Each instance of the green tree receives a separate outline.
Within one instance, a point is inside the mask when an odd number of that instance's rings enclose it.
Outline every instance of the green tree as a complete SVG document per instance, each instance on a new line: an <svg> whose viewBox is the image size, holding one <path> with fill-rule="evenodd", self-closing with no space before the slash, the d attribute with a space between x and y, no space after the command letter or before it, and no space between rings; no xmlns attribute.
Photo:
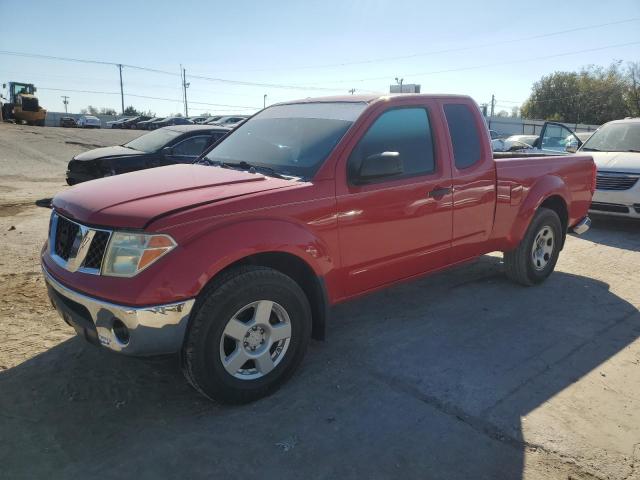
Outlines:
<svg viewBox="0 0 640 480"><path fill-rule="evenodd" d="M542 78L534 83L530 97L521 107L522 118L529 118L561 121L571 123L601 124L611 120L622 118L633 112L631 68L624 69L618 61L606 68L591 65L578 72L555 72Z"/></svg>
<svg viewBox="0 0 640 480"><path fill-rule="evenodd" d="M104 107L100 109L100 114L103 115L109 115L113 116L117 115L117 113L115 109L106 107Z"/></svg>
<svg viewBox="0 0 640 480"><path fill-rule="evenodd" d="M80 110L80 113L85 115L89 114L90 115L98 115L99 113L99 109L91 105L88 105L87 108L83 109Z"/></svg>
<svg viewBox="0 0 640 480"><path fill-rule="evenodd" d="M125 108L124 113L125 116L137 116L142 115L142 112L139 112L136 108L132 106L129 106Z"/></svg>

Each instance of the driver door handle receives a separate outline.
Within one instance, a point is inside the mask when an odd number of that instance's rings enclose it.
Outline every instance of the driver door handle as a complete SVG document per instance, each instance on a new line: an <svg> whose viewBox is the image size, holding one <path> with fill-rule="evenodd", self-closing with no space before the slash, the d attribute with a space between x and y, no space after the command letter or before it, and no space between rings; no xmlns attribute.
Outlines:
<svg viewBox="0 0 640 480"><path fill-rule="evenodd" d="M446 195L452 193L453 189L452 187L437 187L428 193L428 196L436 199L441 198Z"/></svg>

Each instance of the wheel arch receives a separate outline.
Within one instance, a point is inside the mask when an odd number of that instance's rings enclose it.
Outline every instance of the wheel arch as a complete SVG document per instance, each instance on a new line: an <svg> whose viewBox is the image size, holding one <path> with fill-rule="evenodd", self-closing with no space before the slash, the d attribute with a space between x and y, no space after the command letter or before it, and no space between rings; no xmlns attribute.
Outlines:
<svg viewBox="0 0 640 480"><path fill-rule="evenodd" d="M326 325L329 307L329 302L324 277L317 274L312 267L302 258L289 252L279 251L266 251L245 256L235 260L227 265L210 278L202 291L206 291L207 287L219 278L235 268L243 266L259 266L271 268L292 278L303 290L310 304L312 316L312 338L319 340L324 340L326 335Z"/></svg>
<svg viewBox="0 0 640 480"><path fill-rule="evenodd" d="M568 206L570 194L566 184L561 178L555 175L547 175L538 179L531 187L521 204L517 215L509 236L511 247L515 249L524 236L535 215L539 208L548 208L556 212L560 218L563 230L563 235L561 247L564 245L569 218Z"/></svg>

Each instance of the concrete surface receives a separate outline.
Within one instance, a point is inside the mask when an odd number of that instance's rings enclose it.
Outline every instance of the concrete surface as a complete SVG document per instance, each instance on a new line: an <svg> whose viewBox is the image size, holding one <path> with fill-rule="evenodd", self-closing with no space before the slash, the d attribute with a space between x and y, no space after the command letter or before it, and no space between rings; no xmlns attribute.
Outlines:
<svg viewBox="0 0 640 480"><path fill-rule="evenodd" d="M266 399L244 407L219 407L206 401L184 383L174 357L127 359L85 344L50 310L38 270L37 251L46 234L48 211L30 206L18 211L0 205L0 241L6 254L0 264L0 478L257 478L592 479L640 479L640 224L598 218L585 237L569 238L555 272L542 286L526 288L510 284L503 275L500 255L485 256L477 262L337 306L332 313L326 342L313 342L301 370L283 389ZM64 175L59 162L41 175L55 179ZM38 160L18 149L24 169ZM59 148L60 139L50 139L52 152ZM1 142L14 134L0 131Z"/></svg>

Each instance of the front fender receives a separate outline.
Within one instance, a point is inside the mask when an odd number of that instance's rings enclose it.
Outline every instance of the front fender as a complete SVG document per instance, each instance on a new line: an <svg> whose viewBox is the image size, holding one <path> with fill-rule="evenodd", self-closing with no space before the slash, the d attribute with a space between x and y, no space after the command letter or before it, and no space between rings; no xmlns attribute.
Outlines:
<svg viewBox="0 0 640 480"><path fill-rule="evenodd" d="M554 175L546 175L539 178L528 188L524 188L521 202L518 211L507 238L507 242L510 248L516 248L524 236L528 227L531 222L536 211L545 200L553 196L558 196L563 199L566 205L570 205L571 196L569 188L561 177Z"/></svg>
<svg viewBox="0 0 640 480"><path fill-rule="evenodd" d="M261 253L286 253L297 256L308 265L318 277L323 277L334 268L334 259L326 242L315 232L301 224L289 219L251 218L222 224L192 236L179 242L182 251L181 260L189 266L188 270L199 273L191 277L193 284L187 289L195 296L221 270L244 258Z"/></svg>

